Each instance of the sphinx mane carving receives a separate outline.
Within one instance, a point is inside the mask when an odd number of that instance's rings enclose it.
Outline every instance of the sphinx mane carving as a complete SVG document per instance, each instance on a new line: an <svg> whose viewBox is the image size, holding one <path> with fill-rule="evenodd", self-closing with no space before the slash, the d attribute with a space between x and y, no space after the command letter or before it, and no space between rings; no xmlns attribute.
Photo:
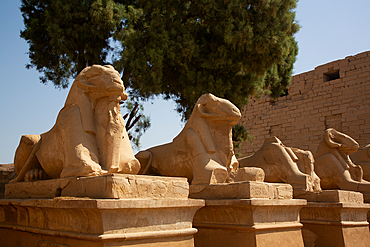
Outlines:
<svg viewBox="0 0 370 247"><path fill-rule="evenodd" d="M85 176L95 176L107 173L123 173L136 174L140 168L140 164L134 156L130 142L124 126L124 121L120 112L120 101L128 99L119 73L110 65L105 66L93 65L82 70L72 85L64 106L60 111L55 124L51 130L40 135L28 135L22 136L20 143L15 154L14 166L18 176L10 182L14 182L52 178L74 177Z"/></svg>
<svg viewBox="0 0 370 247"><path fill-rule="evenodd" d="M139 152L136 156L139 160L142 167L139 174L154 174L168 176L174 176L187 177L190 184L202 184L221 183L226 181L230 170L237 170L238 163L234 154L231 136L232 126L238 122L241 116L239 109L227 100L219 98L211 94L204 94L199 98L189 119L182 131L173 140L173 142L152 148Z"/></svg>

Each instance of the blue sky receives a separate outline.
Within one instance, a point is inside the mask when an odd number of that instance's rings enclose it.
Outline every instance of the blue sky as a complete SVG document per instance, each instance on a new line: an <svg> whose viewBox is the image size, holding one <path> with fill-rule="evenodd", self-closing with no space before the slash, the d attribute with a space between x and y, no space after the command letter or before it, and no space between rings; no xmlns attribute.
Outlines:
<svg viewBox="0 0 370 247"><path fill-rule="evenodd" d="M41 84L39 78L40 74L34 69L26 69L25 66L28 62L28 44L19 37L20 30L24 29L22 16L19 9L21 1L13 0L0 0L0 125L0 165L13 162L14 153L22 134L40 134L47 131L54 125L57 114L64 104L68 90L55 89L51 83L47 85ZM370 34L369 30L370 18L369 12L370 6L370 1L366 0L300 0L298 4L296 18L302 28L296 35L299 47L299 54L295 63L294 74L298 74L312 70L319 65L370 50ZM152 126L142 138L142 149L169 142L179 133L183 125L174 109L175 103L158 99L144 105L146 114L151 117Z"/></svg>

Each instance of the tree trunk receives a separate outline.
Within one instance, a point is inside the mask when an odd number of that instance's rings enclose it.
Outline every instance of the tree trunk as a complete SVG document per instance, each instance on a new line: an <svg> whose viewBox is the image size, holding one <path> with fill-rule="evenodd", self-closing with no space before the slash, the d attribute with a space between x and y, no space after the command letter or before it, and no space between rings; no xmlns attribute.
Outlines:
<svg viewBox="0 0 370 247"><path fill-rule="evenodd" d="M79 74L86 66L86 60L84 56L84 48L82 47L83 48L79 48L78 52L77 67L77 74Z"/></svg>

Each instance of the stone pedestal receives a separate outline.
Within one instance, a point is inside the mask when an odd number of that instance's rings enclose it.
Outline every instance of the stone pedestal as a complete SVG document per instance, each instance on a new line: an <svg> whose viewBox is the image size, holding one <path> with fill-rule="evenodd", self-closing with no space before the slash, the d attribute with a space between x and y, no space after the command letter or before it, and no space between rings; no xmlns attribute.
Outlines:
<svg viewBox="0 0 370 247"><path fill-rule="evenodd" d="M293 191L291 185L281 184L274 184L255 182L234 183L232 188L227 188L227 184L223 189L221 184L211 185L205 189L213 192L213 199L209 198L206 201L206 206L197 211L194 217L193 226L199 230L195 237L195 246L200 247L218 247L231 246L235 247L274 246L284 246L304 247L301 231L302 224L299 221L299 212L300 208L306 205L306 200L292 199ZM224 190L231 190L236 192L233 199L220 199L219 195L222 195ZM244 194L248 194L250 198L244 199L237 198ZM194 193L195 189L191 186L190 191ZM215 192L220 190L220 194Z"/></svg>
<svg viewBox="0 0 370 247"><path fill-rule="evenodd" d="M370 209L370 204L364 204L362 194L358 192L335 190L330 190L319 193L312 193L307 195L308 204L300 210L301 223L303 224L302 232L306 247L314 246L318 247L323 246L328 247L332 246L339 247L343 246L348 247L366 247L370 245L370 240L369 225L367 221L367 213Z"/></svg>
<svg viewBox="0 0 370 247"><path fill-rule="evenodd" d="M364 202L366 203L370 203L370 193L363 193L364 198ZM369 209L367 216L367 220L369 223L370 225L370 211Z"/></svg>
<svg viewBox="0 0 370 247"><path fill-rule="evenodd" d="M193 216L198 209L205 205L203 200L188 199L188 186L185 178L168 178L144 176L122 175L110 175L101 177L72 179L68 181L56 180L11 184L5 194L12 197L0 200L0 246L32 246L49 247L84 246L88 247L103 246L163 246L194 247L194 235L197 231L192 225ZM17 189L23 197L34 197L38 192L32 191L31 187L38 188L42 187L52 195L56 193L63 195L52 199L14 199ZM97 199L103 197L110 197L117 198ZM78 198L72 196L83 196Z"/></svg>
<svg viewBox="0 0 370 247"><path fill-rule="evenodd" d="M158 199L162 198L167 199L173 198L180 199L188 199L189 191L189 185L186 178L161 177L157 176L134 175L120 174L110 174L105 176L93 177L67 178L45 180L32 182L24 182L7 184L5 191L5 198L23 199L34 198L52 198L61 196L76 197L85 197L101 199L134 199L138 198L143 199Z"/></svg>

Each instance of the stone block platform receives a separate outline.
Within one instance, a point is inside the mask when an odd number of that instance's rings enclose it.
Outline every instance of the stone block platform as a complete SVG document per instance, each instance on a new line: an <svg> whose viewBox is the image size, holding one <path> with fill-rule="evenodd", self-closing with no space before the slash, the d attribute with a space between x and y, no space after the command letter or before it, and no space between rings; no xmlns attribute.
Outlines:
<svg viewBox="0 0 370 247"><path fill-rule="evenodd" d="M193 217L196 211L204 205L204 200L188 199L188 187L186 179L127 175L109 175L109 176L48 181L15 183L8 185L6 193L10 198L0 200L0 246L31 246L44 247L51 246L56 247L79 246L85 247L106 246L156 246L194 247L194 235L197 231L192 225ZM52 196L59 192L61 196L51 199L34 199L38 194L37 190L41 188ZM18 191L23 199L14 199Z"/></svg>
<svg viewBox="0 0 370 247"><path fill-rule="evenodd" d="M193 198L210 199L244 199L249 198L272 199L293 199L293 190L292 186L288 184L278 183L269 183L253 181L245 181L243 182L239 182L224 184L197 185L190 185L190 193L189 197Z"/></svg>
<svg viewBox="0 0 370 247"><path fill-rule="evenodd" d="M370 245L369 223L367 221L367 214L370 209L370 204L363 204L363 195L359 192L336 190L325 190L318 193L310 193L305 196L308 201L306 206L302 208L300 212L301 222L304 225L302 230L305 246L314 246L318 247L323 246L328 247L332 246L339 247L364 247Z"/></svg>
<svg viewBox="0 0 370 247"><path fill-rule="evenodd" d="M304 247L301 231L302 225L299 221L299 210L307 204L306 200L298 199L291 199L293 195L293 191L291 185L281 184L273 184L257 182L241 182L233 184L224 184L208 185L204 190L211 191L210 195L206 200L206 206L198 210L194 217L193 226L199 230L195 237L195 245L198 247L222 247L226 246L241 247L270 246ZM228 190L235 191L234 198L226 199L221 199L223 192ZM199 196L195 189L190 186L190 196ZM248 198L240 198L243 192Z"/></svg>
<svg viewBox="0 0 370 247"><path fill-rule="evenodd" d="M137 175L119 174L110 174L105 176L93 177L66 178L45 180L30 182L25 182L6 184L5 198L25 199L34 198L52 198L61 196L78 197L86 197L99 199L115 199L152 198L156 199L163 198L169 199L170 198L187 199L189 194L189 185L186 178Z"/></svg>

